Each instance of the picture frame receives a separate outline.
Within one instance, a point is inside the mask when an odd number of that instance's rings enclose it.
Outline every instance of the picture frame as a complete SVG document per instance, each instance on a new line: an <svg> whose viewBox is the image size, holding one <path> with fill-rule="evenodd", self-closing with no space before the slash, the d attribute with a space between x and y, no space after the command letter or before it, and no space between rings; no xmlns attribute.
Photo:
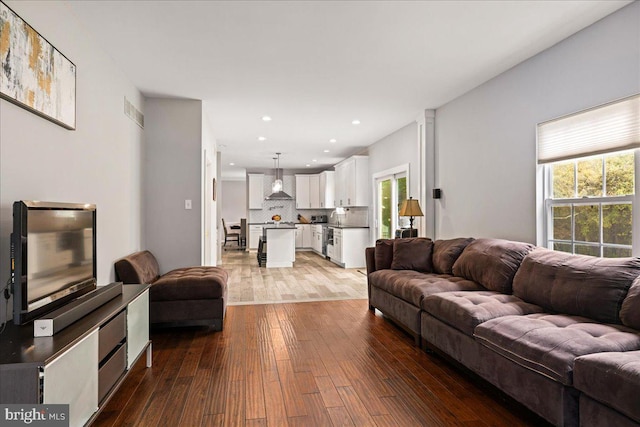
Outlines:
<svg viewBox="0 0 640 427"><path fill-rule="evenodd" d="M76 66L15 12L0 0L0 97L67 129L76 130Z"/></svg>

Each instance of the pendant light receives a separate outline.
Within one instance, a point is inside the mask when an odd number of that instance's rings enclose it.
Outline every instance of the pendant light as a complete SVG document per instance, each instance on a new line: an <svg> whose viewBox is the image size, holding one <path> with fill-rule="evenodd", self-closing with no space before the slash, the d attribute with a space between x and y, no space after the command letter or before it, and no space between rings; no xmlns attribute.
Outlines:
<svg viewBox="0 0 640 427"><path fill-rule="evenodd" d="M273 158L274 162L274 166L275 178L272 184L272 194L266 197L265 200L293 200L293 198L289 195L283 191L283 181L279 172L280 171L279 164L279 160L281 153L276 153L277 157Z"/></svg>

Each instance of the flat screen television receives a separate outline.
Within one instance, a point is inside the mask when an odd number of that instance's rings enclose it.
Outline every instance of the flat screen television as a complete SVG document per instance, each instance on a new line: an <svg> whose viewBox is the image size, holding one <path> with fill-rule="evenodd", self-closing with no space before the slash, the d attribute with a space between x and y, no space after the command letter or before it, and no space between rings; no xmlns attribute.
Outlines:
<svg viewBox="0 0 640 427"><path fill-rule="evenodd" d="M13 206L13 232L11 236L12 273L13 281L13 322L18 325L26 323L96 288L96 205L26 201L16 201Z"/></svg>

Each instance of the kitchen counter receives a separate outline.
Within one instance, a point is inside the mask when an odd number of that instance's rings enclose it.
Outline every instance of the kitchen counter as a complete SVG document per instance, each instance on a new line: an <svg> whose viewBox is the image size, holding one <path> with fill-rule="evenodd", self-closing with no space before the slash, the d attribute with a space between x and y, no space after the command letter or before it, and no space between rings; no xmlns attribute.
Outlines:
<svg viewBox="0 0 640 427"><path fill-rule="evenodd" d="M280 223L282 224L264 224L263 226L263 230L272 229L294 229L296 228L294 224L284 224Z"/></svg>
<svg viewBox="0 0 640 427"><path fill-rule="evenodd" d="M371 227L367 226L361 226L343 225L331 225L330 223L329 227L331 228L346 229L358 228L367 229Z"/></svg>
<svg viewBox="0 0 640 427"><path fill-rule="evenodd" d="M292 224L282 225L284 224L268 224L263 227L263 234L266 238L267 252L266 267L271 268L276 267L281 268L292 267L295 260L295 233L296 227Z"/></svg>

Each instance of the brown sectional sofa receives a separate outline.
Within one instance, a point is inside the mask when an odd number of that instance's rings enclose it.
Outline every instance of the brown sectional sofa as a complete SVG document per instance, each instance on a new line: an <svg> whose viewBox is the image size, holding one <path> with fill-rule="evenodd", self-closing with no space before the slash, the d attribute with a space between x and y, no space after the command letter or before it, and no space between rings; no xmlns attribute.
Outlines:
<svg viewBox="0 0 640 427"><path fill-rule="evenodd" d="M226 305L228 272L218 267L197 266L174 269L160 276L158 263L151 251L141 251L129 255L115 262L116 278L126 284L137 283L148 283L152 285L149 292L150 302L150 323L155 326L184 326L203 325L212 326L214 330L222 331Z"/></svg>
<svg viewBox="0 0 640 427"><path fill-rule="evenodd" d="M640 258L604 259L556 252L524 243L495 239L455 239L432 242L427 238L379 240L374 248L366 249L370 309L377 308L427 347L436 349L461 363L555 425L570 426L640 426L640 271Z"/></svg>

